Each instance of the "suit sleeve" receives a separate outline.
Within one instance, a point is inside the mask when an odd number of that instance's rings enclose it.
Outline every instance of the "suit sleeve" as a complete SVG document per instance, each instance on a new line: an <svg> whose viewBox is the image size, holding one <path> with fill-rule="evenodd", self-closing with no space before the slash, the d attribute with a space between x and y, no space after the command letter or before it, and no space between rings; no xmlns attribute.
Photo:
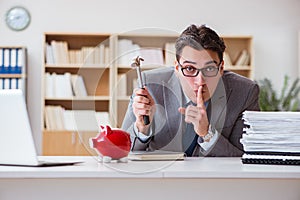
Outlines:
<svg viewBox="0 0 300 200"><path fill-rule="evenodd" d="M151 137L146 141L142 141L142 140L138 138L136 131L135 133L134 125L136 118L133 112L132 104L133 102L133 96L131 96L130 100L124 120L123 119L122 130L123 130L129 133L130 133L131 143L131 150L146 150L151 139ZM152 124L150 128L153 127L153 124Z"/></svg>
<svg viewBox="0 0 300 200"><path fill-rule="evenodd" d="M259 107L258 99L259 93L259 88L257 84L253 84L252 88L250 89L245 102L241 110L238 114L236 121L231 126L223 128L222 133L218 133L218 139L217 139L215 144L211 146L211 148L206 151L205 150L200 148L200 153L204 156L229 156L231 157L242 156L243 152L243 147L241 143L240 144L240 140L242 136L244 125L244 123L242 119L242 115L245 110L256 110L256 111L260 110ZM224 136L225 131L226 132L231 132L228 138Z"/></svg>

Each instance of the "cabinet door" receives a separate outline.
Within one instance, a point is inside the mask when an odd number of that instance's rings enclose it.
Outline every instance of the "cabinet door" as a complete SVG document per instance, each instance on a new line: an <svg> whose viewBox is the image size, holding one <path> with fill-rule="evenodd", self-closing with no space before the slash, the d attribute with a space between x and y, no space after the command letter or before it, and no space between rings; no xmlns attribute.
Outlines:
<svg viewBox="0 0 300 200"><path fill-rule="evenodd" d="M52 132L44 131L43 138L43 155L48 156L87 156L96 155L95 151L89 147L89 138L94 137L98 134L94 132L92 132L78 133L74 131L60 131Z"/></svg>

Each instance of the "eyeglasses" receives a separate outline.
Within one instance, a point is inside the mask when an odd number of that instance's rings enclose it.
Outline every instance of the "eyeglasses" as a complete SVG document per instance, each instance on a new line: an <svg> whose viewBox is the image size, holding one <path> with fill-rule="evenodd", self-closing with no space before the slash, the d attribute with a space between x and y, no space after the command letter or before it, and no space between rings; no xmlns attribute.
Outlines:
<svg viewBox="0 0 300 200"><path fill-rule="evenodd" d="M213 64L211 65L200 69L193 66L189 64L183 66L178 62L179 65L184 76L189 77L194 77L198 76L198 75L201 70L202 75L205 77L215 77L218 73L221 63L220 63L218 67L216 64Z"/></svg>

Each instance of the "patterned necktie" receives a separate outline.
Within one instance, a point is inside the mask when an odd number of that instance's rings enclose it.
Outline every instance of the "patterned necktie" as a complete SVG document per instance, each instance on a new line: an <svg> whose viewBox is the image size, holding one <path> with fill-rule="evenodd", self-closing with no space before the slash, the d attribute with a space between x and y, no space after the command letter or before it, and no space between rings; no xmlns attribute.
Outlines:
<svg viewBox="0 0 300 200"><path fill-rule="evenodd" d="M184 134L183 135L182 142L183 150L187 156L192 156L193 151L197 143L198 135L195 133L193 124L191 123L187 123L186 130ZM191 100L187 105L187 106L192 104L195 105Z"/></svg>
<svg viewBox="0 0 300 200"><path fill-rule="evenodd" d="M188 123L186 129L186 131L183 136L183 149L186 155L188 156L192 156L195 146L196 148L197 143L198 135L195 133L193 124L192 123Z"/></svg>

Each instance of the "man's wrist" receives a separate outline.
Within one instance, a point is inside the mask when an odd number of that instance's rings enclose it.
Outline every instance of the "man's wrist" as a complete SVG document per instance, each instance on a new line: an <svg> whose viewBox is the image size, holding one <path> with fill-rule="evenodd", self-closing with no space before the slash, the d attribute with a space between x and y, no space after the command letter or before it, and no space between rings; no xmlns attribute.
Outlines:
<svg viewBox="0 0 300 200"><path fill-rule="evenodd" d="M207 134L204 136L202 138L204 142L209 142L211 138L215 135L215 131L212 129L211 125L209 125Z"/></svg>
<svg viewBox="0 0 300 200"><path fill-rule="evenodd" d="M141 133L147 136L148 134L149 126L141 125L140 124L136 122L135 125L139 133Z"/></svg>
<svg viewBox="0 0 300 200"><path fill-rule="evenodd" d="M152 133L151 128L147 136L146 134L145 134L139 131L136 125L136 122L134 125L134 131L136 136L139 140L143 142L147 142L150 137L151 137Z"/></svg>

